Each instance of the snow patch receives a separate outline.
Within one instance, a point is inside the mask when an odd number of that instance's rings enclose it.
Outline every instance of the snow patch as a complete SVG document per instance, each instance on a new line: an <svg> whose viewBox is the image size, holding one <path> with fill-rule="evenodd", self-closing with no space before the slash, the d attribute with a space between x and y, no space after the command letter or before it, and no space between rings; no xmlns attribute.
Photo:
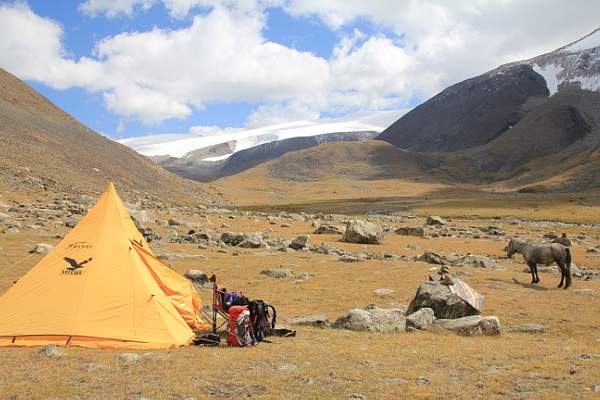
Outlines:
<svg viewBox="0 0 600 400"><path fill-rule="evenodd" d="M540 74L545 79L547 87L550 92L550 97L558 91L558 86L560 82L558 76L564 69L554 64L549 64L543 67L537 64L533 64L533 69L536 73Z"/></svg>
<svg viewBox="0 0 600 400"><path fill-rule="evenodd" d="M573 52L585 50L600 46L600 30L596 30L587 36L572 44L562 49L564 51L568 51Z"/></svg>
<svg viewBox="0 0 600 400"><path fill-rule="evenodd" d="M225 128L222 133L217 133L212 130L209 135L198 135L198 130L191 129L189 134L167 134L137 137L118 141L145 156L167 155L180 158L195 150L235 140L236 142L235 152L263 144L295 137L306 137L339 132L382 131L410 110L408 109L397 110L365 113L358 113L339 118L326 118L313 121L296 121L251 129L233 130ZM227 155L206 158L205 161L218 161L229 157L232 153Z"/></svg>

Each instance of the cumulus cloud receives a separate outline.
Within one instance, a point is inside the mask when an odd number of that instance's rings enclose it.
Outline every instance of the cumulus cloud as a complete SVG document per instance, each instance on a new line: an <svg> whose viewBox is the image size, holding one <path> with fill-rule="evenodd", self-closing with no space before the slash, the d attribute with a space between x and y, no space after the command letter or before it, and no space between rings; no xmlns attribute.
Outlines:
<svg viewBox="0 0 600 400"><path fill-rule="evenodd" d="M82 12L91 16L133 16L159 4L174 18L182 18L201 8L203 12L191 18L187 26L175 30L155 28L145 32L125 32L98 41L91 55L73 58L64 47L62 27L53 20L36 15L23 3L0 5L0 65L22 78L39 81L58 89L77 87L102 94L107 108L122 117L138 119L150 125L171 118L186 118L195 110L203 110L207 104L222 102L255 102L261 104L248 120L248 125L255 126L298 119L315 119L322 113L343 113L404 107L415 97L425 99L448 85L493 68L502 63L530 57L558 47L597 27L600 2L549 0L477 0L457 2L437 0L254 0L86 0L79 6ZM266 24L266 7L281 6L290 16L319 18L339 34L339 42L328 59L290 48L266 39L263 34ZM342 29L358 20L369 21L378 33L367 35L358 31L348 34Z"/></svg>

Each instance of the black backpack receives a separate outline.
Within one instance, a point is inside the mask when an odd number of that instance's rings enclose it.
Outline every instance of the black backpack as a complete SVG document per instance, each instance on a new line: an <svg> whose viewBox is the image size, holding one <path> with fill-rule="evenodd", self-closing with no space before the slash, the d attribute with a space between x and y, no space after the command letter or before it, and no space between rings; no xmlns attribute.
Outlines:
<svg viewBox="0 0 600 400"><path fill-rule="evenodd" d="M248 307L250 314L250 319L252 324L254 335L257 341L262 342L266 337L274 335L274 333L276 322L276 311L273 306L260 300L254 300L249 303ZM271 322L270 319L269 308L272 310L273 316Z"/></svg>

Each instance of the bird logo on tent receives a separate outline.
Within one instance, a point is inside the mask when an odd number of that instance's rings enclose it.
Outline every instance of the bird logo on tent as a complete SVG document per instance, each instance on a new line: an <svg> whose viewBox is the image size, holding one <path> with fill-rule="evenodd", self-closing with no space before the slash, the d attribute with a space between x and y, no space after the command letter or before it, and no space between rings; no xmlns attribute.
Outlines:
<svg viewBox="0 0 600 400"><path fill-rule="evenodd" d="M65 261L71 265L66 269L72 271L82 268L83 268L84 265L92 261L92 257L79 263L75 259L67 257L63 257Z"/></svg>

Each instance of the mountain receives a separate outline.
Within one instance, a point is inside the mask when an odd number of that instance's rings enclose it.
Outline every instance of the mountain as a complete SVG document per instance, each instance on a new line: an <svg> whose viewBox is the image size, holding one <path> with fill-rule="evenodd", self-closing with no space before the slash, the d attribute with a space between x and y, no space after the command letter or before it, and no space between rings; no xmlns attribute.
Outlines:
<svg viewBox="0 0 600 400"><path fill-rule="evenodd" d="M206 151L214 152L215 146L219 148L222 144L192 151L185 157L181 158L158 156L152 157L153 160L166 169L183 177L200 181L211 181L223 177L235 174L251 168L259 164L279 157L287 153L310 148L326 143L336 141L361 141L375 138L378 132L372 131L368 132L349 132L331 133L313 136L303 136L269 142L235 152L224 159L217 157L217 161L206 161ZM200 152L200 155L194 154Z"/></svg>
<svg viewBox="0 0 600 400"><path fill-rule="evenodd" d="M600 29L568 45L546 54L527 60L511 63L451 86L406 114L381 133L377 138L400 148L423 153L435 153L441 156L438 169L456 179L486 182L502 182L509 187L523 188L529 185L537 186L556 187L566 190L585 187L598 187L600 174L592 163L600 145Z"/></svg>
<svg viewBox="0 0 600 400"><path fill-rule="evenodd" d="M61 110L29 86L3 69L0 69L0 136L2 143L0 147L0 182L15 189L29 184L47 189L57 187L81 191L102 191L110 179L123 189L130 191L148 192L159 195L177 195L205 198L206 195L201 185L185 180L166 171L151 161L123 145L97 134Z"/></svg>
<svg viewBox="0 0 600 400"><path fill-rule="evenodd" d="M577 41L546 54L528 60L507 64L486 73L451 86L406 114L381 133L377 139L386 141L398 147L429 152L444 152L461 150L485 144L500 136L514 127L529 113L544 103L549 97L559 92L570 90L583 92L600 90L600 28Z"/></svg>
<svg viewBox="0 0 600 400"><path fill-rule="evenodd" d="M380 132L392 122L404 114L408 110L395 110L366 113L359 113L339 118L327 118L314 121L296 121L250 129L233 129L217 130L216 135L212 130L201 129L197 130L193 128L189 134L169 134L135 137L121 140L120 143L127 145L142 155L151 156L168 156L181 159L191 159L195 161L218 161L223 160L237 152L268 143L299 137L308 137L332 133L363 132L371 131ZM220 149L219 155L209 154L205 152L215 151L216 147ZM217 146L226 144L227 149Z"/></svg>

